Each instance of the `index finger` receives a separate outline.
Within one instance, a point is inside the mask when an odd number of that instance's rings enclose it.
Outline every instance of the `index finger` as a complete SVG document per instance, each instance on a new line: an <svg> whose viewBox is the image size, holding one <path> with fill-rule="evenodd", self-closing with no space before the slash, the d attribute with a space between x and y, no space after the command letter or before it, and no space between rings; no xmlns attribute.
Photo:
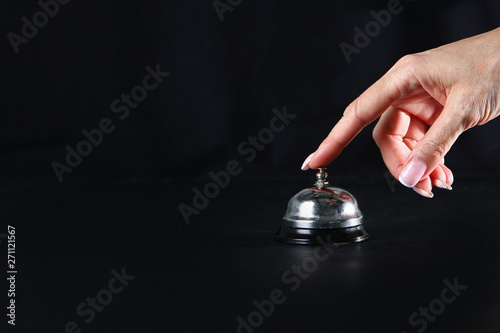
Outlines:
<svg viewBox="0 0 500 333"><path fill-rule="evenodd" d="M313 169L326 166L334 160L341 152L355 137L363 128L378 118L383 113L397 100L406 95L412 86L408 72L394 71L390 70L347 107L342 117L332 130L328 136L321 144L308 164Z"/></svg>

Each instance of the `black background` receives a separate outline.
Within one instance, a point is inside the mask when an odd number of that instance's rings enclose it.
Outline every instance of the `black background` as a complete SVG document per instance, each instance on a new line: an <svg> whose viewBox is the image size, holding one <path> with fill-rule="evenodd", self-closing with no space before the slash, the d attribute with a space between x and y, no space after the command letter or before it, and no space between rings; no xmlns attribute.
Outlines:
<svg viewBox="0 0 500 333"><path fill-rule="evenodd" d="M58 14L15 54L7 38L2 43L1 61L0 166L2 177L37 175L58 182L50 163L57 161L64 163L66 144L74 147L83 137L80 131L97 127L101 118L110 117L118 126L72 173L63 175L66 181L82 177L100 177L126 179L204 179L209 170L221 170L229 159L242 159L237 150L238 144L268 125L272 108L286 108L298 117L267 146L239 177L255 179L299 178L307 176L298 172L301 162L318 146L350 102L382 75L403 55L421 51L490 30L498 26L500 6L493 1L402 1L403 12L393 16L391 21L348 65L339 46L341 42L353 43L355 26L363 28L371 20L370 11L387 9L387 1L244 1L231 12L226 11L222 23L211 1L73 1L61 7ZM449 153L447 163L457 175L495 174L498 160L498 125L494 122L464 134ZM380 176L386 169L371 136L372 125L361 133L330 168L330 174L344 174ZM157 65L171 75L122 121L110 109L111 102L142 82L146 67ZM8 1L1 4L1 31L20 34L23 15L29 18L41 8L33 1Z"/></svg>

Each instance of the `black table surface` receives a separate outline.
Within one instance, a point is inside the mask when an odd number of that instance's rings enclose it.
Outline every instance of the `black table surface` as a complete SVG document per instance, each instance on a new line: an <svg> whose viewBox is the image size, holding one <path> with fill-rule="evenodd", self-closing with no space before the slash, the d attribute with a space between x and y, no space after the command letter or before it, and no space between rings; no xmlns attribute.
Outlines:
<svg viewBox="0 0 500 333"><path fill-rule="evenodd" d="M193 188L203 189L203 183L118 181L86 181L58 184L19 184L3 188L0 193L1 245L4 271L7 271L6 244L7 224L16 229L16 326L7 325L7 283L2 288L2 320L8 332L377 332L441 332L500 333L500 228L499 179L459 179L455 182L453 191L436 190L434 199L426 199L397 184L392 192L384 180L370 181L336 180L335 185L346 189L355 196L366 219L366 228L372 238L362 243L332 246L331 251L313 246L288 245L275 242L274 237L289 199L298 191L308 186L308 182L232 182L186 225L177 206L183 202L192 206ZM125 273L127 281L121 283L114 276ZM92 311L88 300L93 298L99 302Z"/></svg>

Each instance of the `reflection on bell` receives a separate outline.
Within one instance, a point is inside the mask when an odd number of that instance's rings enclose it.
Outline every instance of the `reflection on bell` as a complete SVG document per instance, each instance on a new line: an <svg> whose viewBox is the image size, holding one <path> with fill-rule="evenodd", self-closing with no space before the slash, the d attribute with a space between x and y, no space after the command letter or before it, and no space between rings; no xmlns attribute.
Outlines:
<svg viewBox="0 0 500 333"><path fill-rule="evenodd" d="M324 169L320 169L316 175L317 180L314 187L308 188L301 191L294 196L290 200L280 228L276 236L276 240L286 243L312 245L318 244L317 238L328 239L335 243L340 243L359 242L365 240L369 237L363 226L363 215L359 209L355 198L348 192L342 189L333 187L328 187L327 174Z"/></svg>

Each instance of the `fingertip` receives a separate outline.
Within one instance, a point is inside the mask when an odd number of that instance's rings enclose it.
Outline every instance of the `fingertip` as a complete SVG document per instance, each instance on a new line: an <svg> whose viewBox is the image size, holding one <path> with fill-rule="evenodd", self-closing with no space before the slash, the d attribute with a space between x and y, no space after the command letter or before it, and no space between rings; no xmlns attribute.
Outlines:
<svg viewBox="0 0 500 333"><path fill-rule="evenodd" d="M452 172L447 166L443 165L442 167L444 172L445 172L447 180L446 179L446 184L451 187L454 181L454 176Z"/></svg>
<svg viewBox="0 0 500 333"><path fill-rule="evenodd" d="M323 168L327 166L333 159L330 158L329 153L328 151L324 152L326 151L319 149L317 151L313 153L310 159L307 164L309 168L314 169Z"/></svg>
<svg viewBox="0 0 500 333"><path fill-rule="evenodd" d="M432 183L432 185L437 187L440 188L450 190L452 189L450 185L448 185L448 178L447 173L445 170L445 166L441 164L440 164L431 172L430 176Z"/></svg>
<svg viewBox="0 0 500 333"><path fill-rule="evenodd" d="M306 158L301 167L301 170L305 171L309 169L310 168L309 165L310 162L314 156L315 153L310 154L307 158Z"/></svg>
<svg viewBox="0 0 500 333"><path fill-rule="evenodd" d="M432 181L430 177L426 177L418 182L412 189L418 194L427 198L431 198L435 196L434 195L432 191Z"/></svg>
<svg viewBox="0 0 500 333"><path fill-rule="evenodd" d="M415 186L414 188L413 186L413 190L420 195L424 197L429 198L429 199L434 197L434 194L432 192L428 192Z"/></svg>
<svg viewBox="0 0 500 333"><path fill-rule="evenodd" d="M442 181L438 179L434 179L433 181L433 185L439 188L445 189L448 190L452 190L452 188L451 186L447 184L442 182Z"/></svg>

